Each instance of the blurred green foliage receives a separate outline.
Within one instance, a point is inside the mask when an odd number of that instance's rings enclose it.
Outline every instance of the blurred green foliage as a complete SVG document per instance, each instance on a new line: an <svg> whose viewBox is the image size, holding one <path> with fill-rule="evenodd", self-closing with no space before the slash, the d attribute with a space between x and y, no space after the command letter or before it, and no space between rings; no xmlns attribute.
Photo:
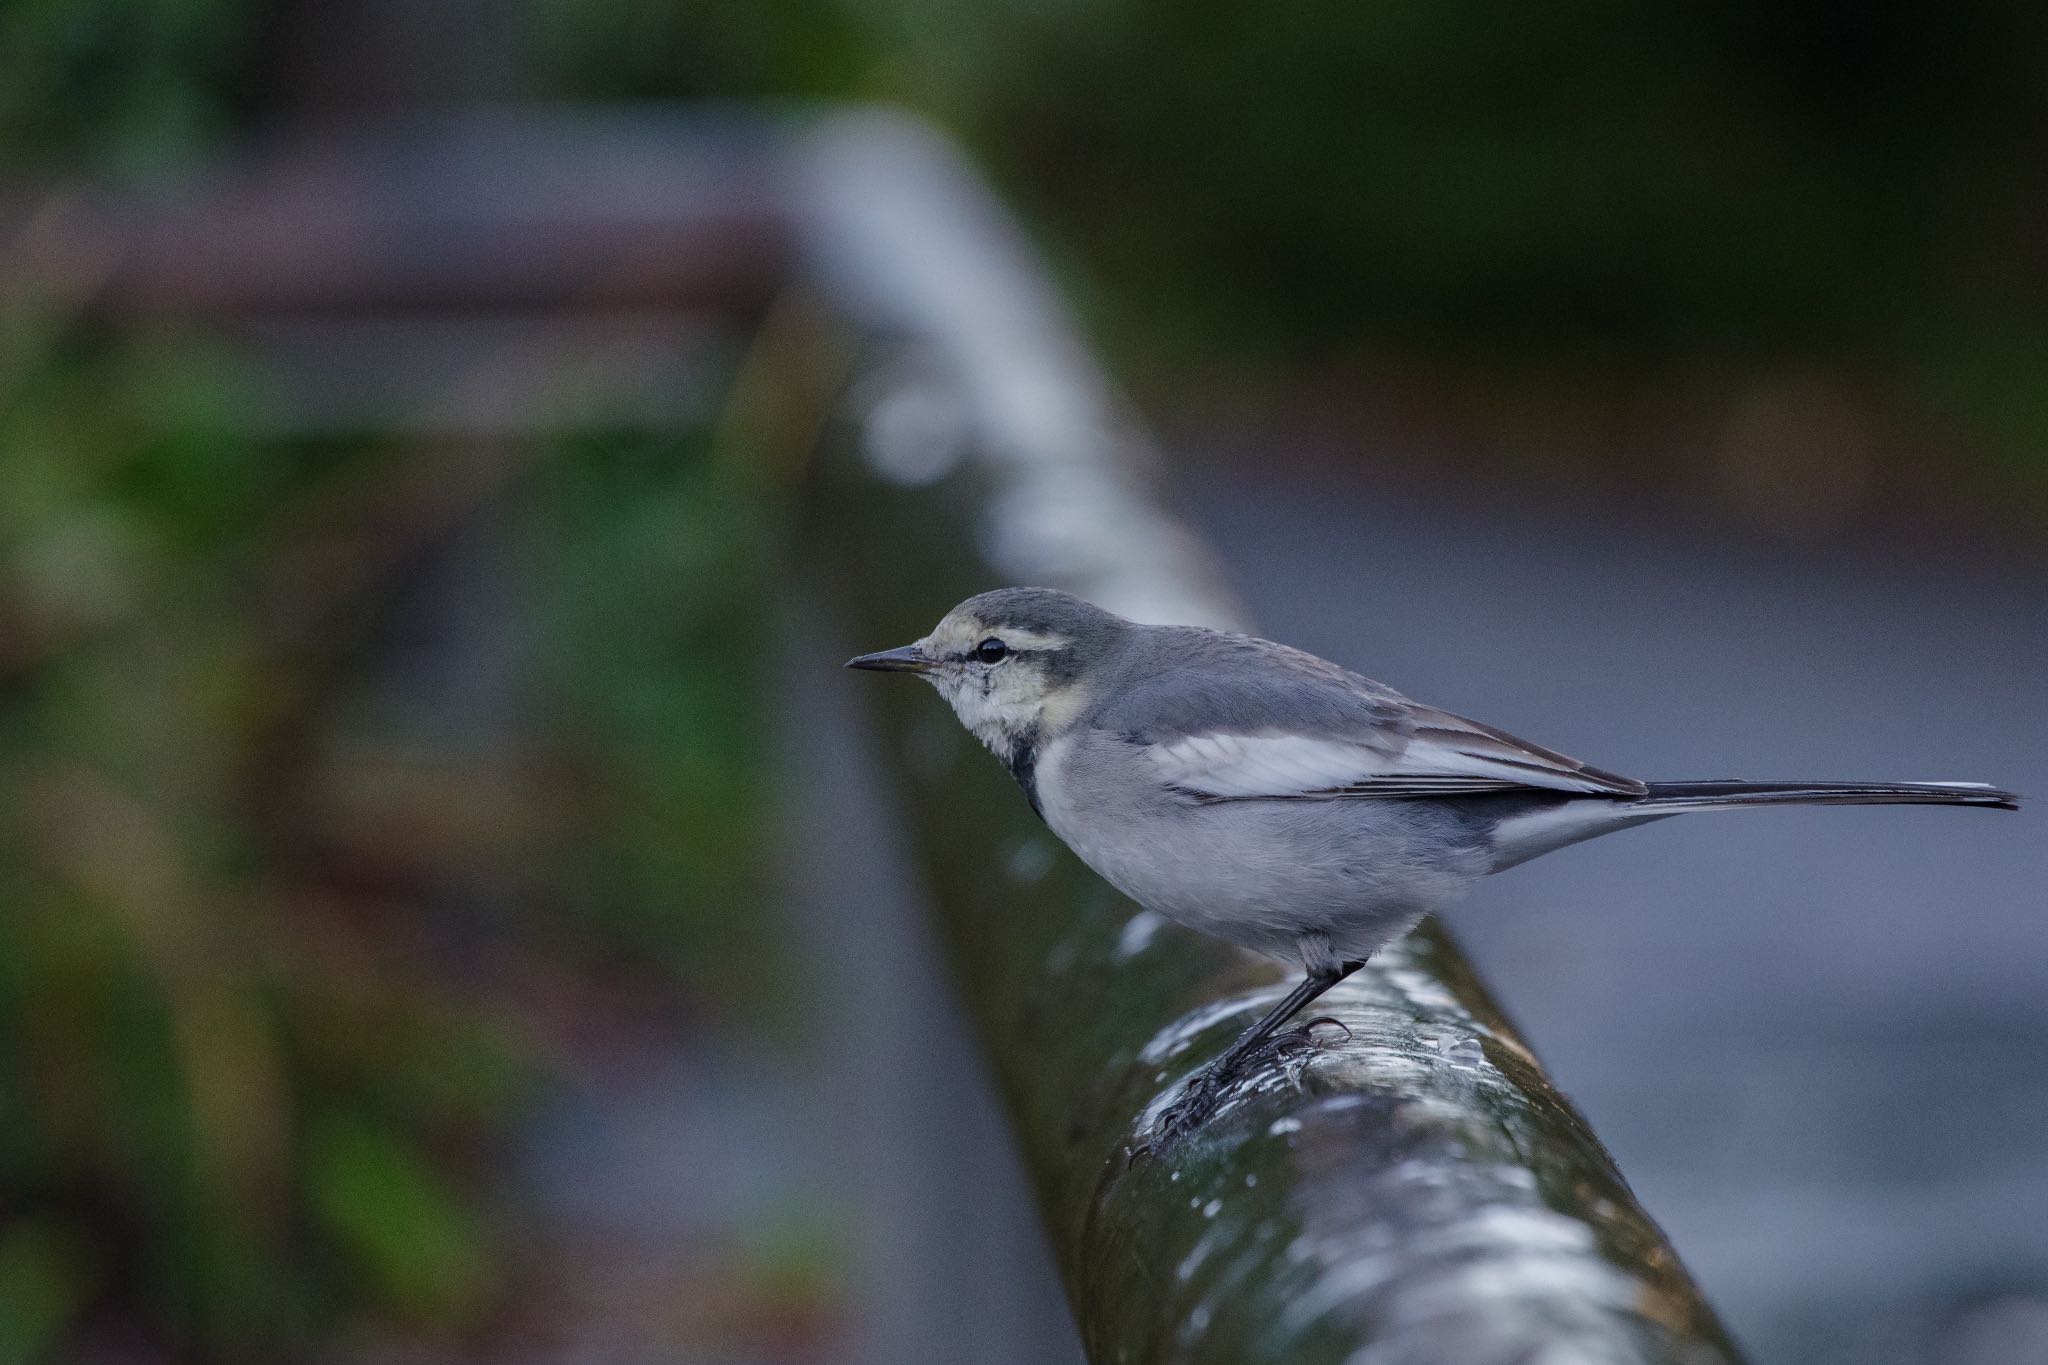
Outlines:
<svg viewBox="0 0 2048 1365"><path fill-rule="evenodd" d="M421 450L374 439L283 444L259 436L244 358L200 332L87 326L18 295L0 320L0 1362L64 1358L84 1339L140 1340L168 1358L288 1358L346 1326L447 1338L481 1330L522 1269L493 1160L537 1075L579 1025L562 1004L642 980L724 1007L749 998L774 966L757 917L732 912L757 896L755 604L761 591L757 513L702 437L617 433L499 453ZM166 174L217 145L247 93L252 7L229 0L105 0L0 6L0 149L17 165L132 178ZM481 661L502 689L495 728L446 726L401 705L410 584L449 540L477 534L519 547L490 607L518 623L510 654Z"/></svg>
<svg viewBox="0 0 2048 1365"><path fill-rule="evenodd" d="M144 179L159 176L216 147L252 95L245 84L263 10L254 0L10 0L0 7L0 147L14 163L111 172Z"/></svg>
<svg viewBox="0 0 2048 1365"><path fill-rule="evenodd" d="M2048 10L2016 0L1867 5L1568 0L1555 4L1300 1L1254 6L1199 0L995 0L964 6L919 1L525 0L535 18L530 53L556 86L640 95L775 94L904 101L962 132L1071 263L1099 330L1148 386L1184 394L1221 363L1246 380L1316 374L1337 387L1418 368L1451 386L1448 402L1556 405L1560 394L1649 392L1652 405L1681 408L1692 389L1773 385L1784 372L1820 372L1905 434L1899 448L1999 492L2048 495L2048 423L2037 363L2048 343L2048 275L2035 230L2048 199ZM1597 445L1604 413L1586 412L1576 440Z"/></svg>
<svg viewBox="0 0 2048 1365"><path fill-rule="evenodd" d="M130 335L53 325L0 373L0 1115L0 1359L36 1359L84 1322L135 1319L180 1358L268 1358L348 1320L377 1319L440 1335L479 1328L512 1275L489 1158L560 1031L563 983L649 980L728 1010L755 996L775 968L759 917L733 911L758 899L758 645L751 626L764 572L759 513L701 436L621 432L494 453L331 441L286 445L256 437L236 355L196 335ZM474 536L510 547L516 569L469 585L510 645L482 647L415 619L414 585L444 545ZM484 689L421 705L409 674L440 649Z"/></svg>
<svg viewBox="0 0 2048 1365"><path fill-rule="evenodd" d="M2034 244L2048 177L2034 150L2048 133L2048 12L2018 0L1887 5L1575 1L1547 6L1300 0L1260 7L1125 0L936 4L929 0L702 0L506 0L494 37L533 94L575 98L782 96L903 101L961 132L1038 221L1127 370L1160 389L1223 363L1248 376L1322 374L1335 386L1418 364L1464 399L1527 406L1526 390L1605 395L1684 408L1694 388L1737 390L1815 372L1901 433L1876 454L1940 465L1986 492L2048 496L2048 415L2036 378L2048 341L2048 270ZM22 0L0 8L0 146L148 175L264 107L260 44L288 11L240 0ZM1589 444L1604 416L1582 413Z"/></svg>
<svg viewBox="0 0 2048 1365"><path fill-rule="evenodd" d="M548 644L537 660L537 682L551 697L547 721L555 751L579 766L578 785L593 795L576 842L588 864L576 881L588 899L579 913L605 927L593 942L690 972L694 991L730 1011L770 993L777 964L759 916L739 910L759 895L759 830L766 794L760 759L766 747L760 612L767 596L772 538L764 509L733 470L712 459L703 439L617 432L577 437L538 471L524 496L547 520L536 540L544 558L532 566L537 621ZM679 919L678 904L704 910Z"/></svg>

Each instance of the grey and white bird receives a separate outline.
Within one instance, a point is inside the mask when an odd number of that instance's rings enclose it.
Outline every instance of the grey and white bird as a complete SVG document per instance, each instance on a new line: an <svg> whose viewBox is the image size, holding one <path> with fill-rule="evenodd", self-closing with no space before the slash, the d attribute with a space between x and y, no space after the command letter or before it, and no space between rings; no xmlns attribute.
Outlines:
<svg viewBox="0 0 2048 1365"><path fill-rule="evenodd" d="M2012 792L1967 782L1646 782L1615 774L1418 701L1315 656L1258 638L1195 627L1136 624L1062 591L1011 587L968 598L915 644L850 660L848 668L913 672L936 686L968 729L1006 765L1043 821L1089 866L1136 903L1194 930L1301 966L1303 982L1190 1083L1160 1124L1166 1141L1201 1122L1233 1075L1270 1049L1292 1015L1482 877L1592 837L1695 811L1792 804L1936 804L2018 809Z"/></svg>

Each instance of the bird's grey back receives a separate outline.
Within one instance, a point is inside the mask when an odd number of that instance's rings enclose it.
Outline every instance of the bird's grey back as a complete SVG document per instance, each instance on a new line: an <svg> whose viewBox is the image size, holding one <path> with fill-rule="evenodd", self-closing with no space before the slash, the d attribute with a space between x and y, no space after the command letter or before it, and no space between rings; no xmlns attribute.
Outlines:
<svg viewBox="0 0 2048 1365"><path fill-rule="evenodd" d="M1357 735L1385 725L1399 731L1411 703L1397 691L1307 653L1255 637L1189 626L1132 626L1115 657L1100 672L1101 682L1082 721L1142 743L1169 742L1185 735L1212 732L1255 733L1278 728L1307 735Z"/></svg>

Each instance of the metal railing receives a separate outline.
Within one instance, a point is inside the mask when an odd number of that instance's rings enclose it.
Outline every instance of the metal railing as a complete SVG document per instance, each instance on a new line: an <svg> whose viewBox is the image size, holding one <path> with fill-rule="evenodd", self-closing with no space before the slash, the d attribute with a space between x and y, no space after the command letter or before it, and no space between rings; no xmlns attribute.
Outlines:
<svg viewBox="0 0 2048 1365"><path fill-rule="evenodd" d="M1291 985L1277 967L1173 929L1114 895L1037 823L1009 781L924 689L877 689L899 789L935 892L954 972L1007 1101L1088 1352L1095 1361L1438 1363L1730 1361L1736 1352L1604 1148L1548 1079L1444 932L1429 928L1387 951L1318 1004L1344 1023L1294 1066L1276 1066L1168 1158L1128 1162L1126 1154L1176 1084ZM1151 454L1011 224L956 155L924 128L872 115L829 123L798 142L799 237L865 338L842 408L825 430L809 497L819 559L864 642L913 639L955 601L986 587L1023 581L1065 588L1138 618L1243 626L1207 554L1151 490Z"/></svg>

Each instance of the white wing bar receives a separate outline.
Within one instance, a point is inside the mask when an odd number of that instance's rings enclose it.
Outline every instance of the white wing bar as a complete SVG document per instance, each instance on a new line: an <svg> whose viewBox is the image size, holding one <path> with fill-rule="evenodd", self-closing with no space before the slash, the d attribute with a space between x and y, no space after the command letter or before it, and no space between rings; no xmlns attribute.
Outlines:
<svg viewBox="0 0 2048 1365"><path fill-rule="evenodd" d="M1432 714L1429 725L1405 736L1389 733L1383 746L1343 738L1280 733L1206 733L1146 746L1165 783L1198 796L1219 799L1324 796L1426 796L1532 788L1603 795L1638 795L1642 786L1491 731L1444 725Z"/></svg>

